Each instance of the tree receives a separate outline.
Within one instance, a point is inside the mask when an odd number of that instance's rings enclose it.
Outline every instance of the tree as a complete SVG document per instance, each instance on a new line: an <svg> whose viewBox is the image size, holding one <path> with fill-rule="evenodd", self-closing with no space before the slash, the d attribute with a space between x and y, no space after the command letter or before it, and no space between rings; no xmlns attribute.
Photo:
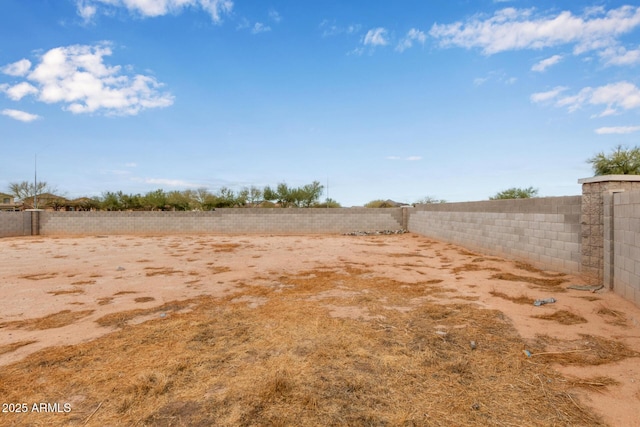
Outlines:
<svg viewBox="0 0 640 427"><path fill-rule="evenodd" d="M269 201L271 202L278 199L278 195L276 191L275 191L269 186L265 186L263 192L263 197L265 201Z"/></svg>
<svg viewBox="0 0 640 427"><path fill-rule="evenodd" d="M519 188L513 187L498 193L494 196L489 198L490 200L513 199L523 199L536 197L538 193L538 189L532 187L524 188Z"/></svg>
<svg viewBox="0 0 640 427"><path fill-rule="evenodd" d="M277 201L281 207L286 208L296 201L294 197L295 196L294 191L285 183L283 182L278 184L275 192Z"/></svg>
<svg viewBox="0 0 640 427"><path fill-rule="evenodd" d="M421 204L430 204L443 203L447 203L447 201L443 199L437 199L433 197L429 196L427 196L417 200L413 205L414 206Z"/></svg>
<svg viewBox="0 0 640 427"><path fill-rule="evenodd" d="M182 192L180 191L172 191L167 194L167 206L173 210L178 211L186 211L191 210L192 201L187 191Z"/></svg>
<svg viewBox="0 0 640 427"><path fill-rule="evenodd" d="M608 156L603 152L599 153L586 161L592 164L595 176L604 175L620 174L633 175L640 175L640 147L635 147L631 149L618 144Z"/></svg>
<svg viewBox="0 0 640 427"><path fill-rule="evenodd" d="M101 208L110 211L118 211L123 209L122 204L120 198L117 193L111 192L106 192L102 194L101 203Z"/></svg>
<svg viewBox="0 0 640 427"><path fill-rule="evenodd" d="M167 194L161 189L156 190L148 192L141 198L142 206L147 210L152 210L150 211L159 210L164 210L167 205Z"/></svg>
<svg viewBox="0 0 640 427"><path fill-rule="evenodd" d="M341 204L334 200L330 198L328 198L325 202L319 203L317 203L312 206L315 208L341 208Z"/></svg>
<svg viewBox="0 0 640 427"><path fill-rule="evenodd" d="M45 193L53 193L57 190L45 182L41 181L36 183L27 181L23 181L21 182L11 182L8 187L11 195L15 196L17 200L22 200L36 196Z"/></svg>
<svg viewBox="0 0 640 427"><path fill-rule="evenodd" d="M395 207L395 205L389 201L386 201L381 199L377 199L371 201L364 205L364 207L369 208L388 208Z"/></svg>
<svg viewBox="0 0 640 427"><path fill-rule="evenodd" d="M323 191L324 187L318 181L314 181L310 184L305 185L302 187L298 188L297 194L297 198L298 206L303 207L310 207L317 203Z"/></svg>
<svg viewBox="0 0 640 427"><path fill-rule="evenodd" d="M248 201L251 206L254 206L258 204L262 201L262 192L259 188L254 185L253 184L250 188L249 186L249 192L247 198L247 203Z"/></svg>

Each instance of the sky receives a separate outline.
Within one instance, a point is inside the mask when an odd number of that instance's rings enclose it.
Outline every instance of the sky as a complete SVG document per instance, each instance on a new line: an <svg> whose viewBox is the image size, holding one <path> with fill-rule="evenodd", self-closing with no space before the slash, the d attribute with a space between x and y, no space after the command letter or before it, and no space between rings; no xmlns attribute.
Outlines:
<svg viewBox="0 0 640 427"><path fill-rule="evenodd" d="M323 195L351 207L378 198L411 203L427 196L452 202L484 200L509 187L535 187L543 197L581 194L578 179L594 175L587 160L599 152L610 152L616 145L637 146L640 133L640 6L629 1L463 0L306 0L0 0L0 188L5 193L10 183L34 179L34 173L66 197L99 196L106 191L141 193L156 190L217 189L286 184L296 187L319 180L326 187Z"/></svg>

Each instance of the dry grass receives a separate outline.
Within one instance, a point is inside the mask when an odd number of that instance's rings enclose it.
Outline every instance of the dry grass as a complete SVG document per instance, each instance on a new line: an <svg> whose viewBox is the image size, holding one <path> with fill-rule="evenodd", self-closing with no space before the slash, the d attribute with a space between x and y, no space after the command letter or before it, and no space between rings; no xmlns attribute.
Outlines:
<svg viewBox="0 0 640 427"><path fill-rule="evenodd" d="M143 303L148 302L155 301L155 298L153 297L138 297L133 300L137 303Z"/></svg>
<svg viewBox="0 0 640 427"><path fill-rule="evenodd" d="M221 243L219 244L212 244L208 247L214 250L212 251L218 253L223 252L233 252L242 245L234 243Z"/></svg>
<svg viewBox="0 0 640 427"><path fill-rule="evenodd" d="M70 283L73 285L91 285L96 283L96 281L94 280L80 280L82 281L77 281Z"/></svg>
<svg viewBox="0 0 640 427"><path fill-rule="evenodd" d="M535 301L534 299L522 294L517 297L510 296L502 292L493 290L489 292L492 296L501 298L518 304L527 305L532 305Z"/></svg>
<svg viewBox="0 0 640 427"><path fill-rule="evenodd" d="M90 315L95 311L92 310L77 311L73 312L70 310L65 310L39 318L0 323L0 328L38 330L57 328L69 325L80 319Z"/></svg>
<svg viewBox="0 0 640 427"><path fill-rule="evenodd" d="M50 291L46 293L56 296L59 295L78 294L81 294L85 292L83 289L73 289L71 290L66 290Z"/></svg>
<svg viewBox="0 0 640 427"><path fill-rule="evenodd" d="M565 365L576 365L580 366L591 365L599 365L616 362L631 357L640 357L640 353L634 351L630 349L622 342L602 337L584 334L580 334L580 338L575 340L562 340L545 335L538 335L535 340L531 344L531 350L535 357L536 361L543 361Z"/></svg>
<svg viewBox="0 0 640 427"><path fill-rule="evenodd" d="M145 267L146 272L146 276L149 277L160 275L171 275L179 273L183 273L182 272L181 270L177 270L171 267L167 268L168 267Z"/></svg>
<svg viewBox="0 0 640 427"><path fill-rule="evenodd" d="M105 327L115 327L122 328L126 326L129 322L137 317L158 313L175 312L187 308L191 303L190 299L185 301L174 301L164 304L161 306L144 309L136 309L123 312L112 313L101 317L96 320L99 325Z"/></svg>
<svg viewBox="0 0 640 427"><path fill-rule="evenodd" d="M2 345L0 345L0 355L12 352L20 348L31 344L37 342L36 340L26 340L24 341L16 342L8 344Z"/></svg>
<svg viewBox="0 0 640 427"><path fill-rule="evenodd" d="M576 324L587 323L587 320L583 317L570 312L565 310L560 310L550 314L530 316L538 319L554 321L561 324L566 325L572 325Z"/></svg>
<svg viewBox="0 0 640 427"><path fill-rule="evenodd" d="M245 285L240 292L221 299L207 297L169 303L157 308L112 314L97 320L100 325L123 328L91 342L40 351L0 371L0 394L8 401L73 401L71 414L55 414L56 425L286 426L352 425L357 426L468 426L507 425L547 426L604 425L601 419L575 403L576 398L570 394L570 383L550 366L556 360L542 354L532 363L520 353L525 344L502 313L465 304L439 304L424 301L403 311L385 308L393 304L407 304L418 297L443 291L436 286L422 283L406 283L373 276L368 272L347 267L343 272L320 268L297 275L277 277L279 285ZM587 349L603 351L607 358L637 356L609 341L587 337ZM327 304L346 307L364 307L374 320L330 317ZM48 425L52 414L15 414L15 424ZM540 337L532 348L542 351L549 346L560 349L571 344ZM172 314L135 325L128 324L131 319L160 312ZM249 301L260 296L265 303L252 307ZM177 312L190 306L193 310Z"/></svg>
<svg viewBox="0 0 640 427"><path fill-rule="evenodd" d="M603 305L602 304L596 313L604 317L606 322L613 325L625 327L628 326L626 315L622 312L608 308Z"/></svg>
<svg viewBox="0 0 640 427"><path fill-rule="evenodd" d="M618 381L612 378L603 376L597 376L599 377L585 378L586 379L578 378L568 378L568 386L576 388L581 388L600 393L607 390L609 386L616 386L620 384Z"/></svg>
<svg viewBox="0 0 640 427"><path fill-rule="evenodd" d="M560 285L568 281L566 278L561 277L545 278L530 276L522 276L509 273L498 273L491 276L491 279L496 279L508 281L513 281L529 283L535 285L539 288L546 289L552 289L556 292L567 292Z"/></svg>
<svg viewBox="0 0 640 427"><path fill-rule="evenodd" d="M20 276L20 278L25 279L37 281L40 280L44 280L54 278L59 274L57 272L53 272L51 273L42 273L32 274Z"/></svg>

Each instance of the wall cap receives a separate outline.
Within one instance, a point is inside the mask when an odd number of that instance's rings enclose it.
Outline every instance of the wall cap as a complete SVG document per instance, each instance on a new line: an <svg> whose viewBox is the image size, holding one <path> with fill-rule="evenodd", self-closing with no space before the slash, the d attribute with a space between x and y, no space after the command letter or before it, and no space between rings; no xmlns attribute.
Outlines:
<svg viewBox="0 0 640 427"><path fill-rule="evenodd" d="M584 184L600 182L608 182L613 181L618 182L622 181L623 182L629 182L640 181L640 175L603 175L587 178L583 178L578 180L578 184Z"/></svg>

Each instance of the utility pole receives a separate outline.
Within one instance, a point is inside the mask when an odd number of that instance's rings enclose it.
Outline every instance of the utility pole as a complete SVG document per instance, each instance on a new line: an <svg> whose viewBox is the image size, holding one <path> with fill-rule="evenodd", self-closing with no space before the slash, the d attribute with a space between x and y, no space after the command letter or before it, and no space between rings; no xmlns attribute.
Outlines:
<svg viewBox="0 0 640 427"><path fill-rule="evenodd" d="M34 209L37 209L37 190L38 192L37 185L37 152L34 157Z"/></svg>

